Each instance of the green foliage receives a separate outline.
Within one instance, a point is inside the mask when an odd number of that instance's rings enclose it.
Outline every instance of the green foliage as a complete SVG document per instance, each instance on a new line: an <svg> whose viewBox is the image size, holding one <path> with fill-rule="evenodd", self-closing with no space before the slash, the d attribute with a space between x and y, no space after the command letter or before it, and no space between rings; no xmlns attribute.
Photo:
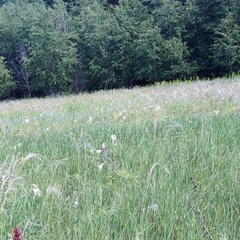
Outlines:
<svg viewBox="0 0 240 240"><path fill-rule="evenodd" d="M52 94L70 90L73 66L76 61L76 53L73 42L69 40L73 36L68 30L67 14L62 4L55 5L53 9L47 9L42 5L38 15L38 16L32 24L29 30L29 39L28 43L29 55L25 62L28 70L33 79L32 82L32 87L33 91L48 94Z"/></svg>
<svg viewBox="0 0 240 240"><path fill-rule="evenodd" d="M84 67L88 81L88 88L91 89L107 88L114 85L116 82L116 78L114 68L118 66L113 66L118 63L114 61L114 56L116 53L113 49L117 49L116 42L118 27L114 18L110 21L109 21L111 13L104 10L103 6L99 5L96 1L92 3L87 5L82 8L79 18L80 27L79 40L79 45L83 48L84 62Z"/></svg>
<svg viewBox="0 0 240 240"><path fill-rule="evenodd" d="M33 17L37 16L38 12L37 7L41 11L40 5L36 4L29 4L25 1L18 1L14 3L10 2L4 5L0 10L0 22L1 30L0 38L1 54L7 58L8 62L8 67L11 68L13 75L17 85L17 90L29 96L31 95L31 80L28 71L27 71L25 62L27 61L29 53L27 46L29 35L29 29L31 25L34 21Z"/></svg>
<svg viewBox="0 0 240 240"><path fill-rule="evenodd" d="M222 19L220 23L216 29L215 30L216 38L213 47L214 56L213 61L216 67L217 66L221 70L220 74L228 73L229 77L233 72L235 72L239 71L240 65L240 28L237 23L236 20L232 14L229 14L226 18Z"/></svg>
<svg viewBox="0 0 240 240"><path fill-rule="evenodd" d="M74 36L68 30L68 15L61 1L57 1L53 9L47 9L42 2L30 3L18 1L14 3L5 4L0 10L1 23L1 53L9 60L9 65L12 69L17 83L18 89L29 96L33 93L39 95L56 93L60 91L68 91L71 87L71 80L73 73L73 66L76 60L76 53L74 43L68 39Z"/></svg>
<svg viewBox="0 0 240 240"><path fill-rule="evenodd" d="M170 36L166 37L161 35L160 27L156 26L154 18L158 18L157 14L153 15L149 15L148 8L138 1L126 1L122 1L120 6L107 8L107 10L96 2L87 4L81 9L80 16L77 18L80 25L79 44L82 48L84 53L84 57L83 61L88 81L88 89L111 88L125 86L150 83L163 79L171 79L191 75L195 69L187 62L188 52L186 46L181 39L180 33L176 31L176 36Z"/></svg>
<svg viewBox="0 0 240 240"><path fill-rule="evenodd" d="M151 1L150 2L150 7L147 7L151 10L150 11L154 18L154 25L159 27L161 33L165 39L170 39L173 37L178 37L180 38L184 29L184 7L179 1L173 0L153 0Z"/></svg>
<svg viewBox="0 0 240 240"><path fill-rule="evenodd" d="M211 1L195 0L187 0L185 4L185 21L186 31L183 35L190 53L190 58L197 63L198 70L197 74L203 77L210 77L219 76L230 71L229 67L222 68L222 66L229 66L229 63L224 63L229 57L227 51L221 49L220 45L222 40L226 43L224 49L231 47L230 41L223 38L219 32L225 31L223 29L228 27L227 19L232 18L232 25L239 17L237 13L240 4L235 0L230 1L218 0ZM238 41L236 33L232 34L231 41L237 42ZM222 55L219 60L219 54ZM235 11L234 15L231 14Z"/></svg>
<svg viewBox="0 0 240 240"><path fill-rule="evenodd" d="M194 78L199 75L201 78L228 75L239 71L239 44L240 8L237 0L226 1L222 0L205 1L201 0L121 0L117 1L99 0L92 1L84 0L12 0L0 1L0 55L7 59L7 68L11 70L13 79L16 84L15 95L20 97L27 96L35 96L89 90L119 88L177 79Z"/></svg>
<svg viewBox="0 0 240 240"><path fill-rule="evenodd" d="M11 92L14 88L15 85L12 79L12 77L9 70L7 69L5 64L4 59L3 57L0 57L0 99L3 99L9 97Z"/></svg>

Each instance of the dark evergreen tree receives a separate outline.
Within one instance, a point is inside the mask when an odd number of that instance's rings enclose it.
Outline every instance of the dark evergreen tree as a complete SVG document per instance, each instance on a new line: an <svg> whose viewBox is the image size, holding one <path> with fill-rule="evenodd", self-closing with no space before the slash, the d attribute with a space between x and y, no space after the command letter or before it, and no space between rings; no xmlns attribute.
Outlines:
<svg viewBox="0 0 240 240"><path fill-rule="evenodd" d="M195 73L196 66L194 61L189 61L189 51L187 47L182 38L182 36L185 31L184 12L184 8L182 4L178 1L172 0L154 0L150 1L144 1L144 5L147 6L149 13L152 17L153 21L150 25L155 28L162 37L162 43L161 52L157 53L158 58L161 58L161 65L157 66L158 72L157 77L160 81L163 79L167 80L179 78L188 77L194 75Z"/></svg>
<svg viewBox="0 0 240 240"><path fill-rule="evenodd" d="M240 69L240 39L239 10L240 6L238 1L234 0L226 2L225 17L221 19L219 23L214 29L215 30L214 35L214 43L212 47L212 60L214 68L219 70L218 75L222 76L226 74L230 77L233 72L238 72Z"/></svg>
<svg viewBox="0 0 240 240"><path fill-rule="evenodd" d="M183 33L183 38L187 43L188 49L190 49L191 58L189 59L192 61L196 61L198 68L197 74L201 77L214 77L218 75L219 70L214 67L212 62L213 54L211 50L214 43L214 39L215 29L219 24L222 18L224 18L226 13L226 0L215 0L211 1L197 0L187 0L184 4L185 8L185 22L186 30L184 35Z"/></svg>

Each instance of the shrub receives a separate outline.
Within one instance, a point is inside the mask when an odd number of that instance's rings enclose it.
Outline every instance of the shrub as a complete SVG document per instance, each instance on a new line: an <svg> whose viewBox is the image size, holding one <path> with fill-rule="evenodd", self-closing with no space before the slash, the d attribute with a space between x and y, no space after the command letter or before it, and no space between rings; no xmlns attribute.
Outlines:
<svg viewBox="0 0 240 240"><path fill-rule="evenodd" d="M11 92L14 88L15 87L15 83L13 82L12 77L10 72L7 68L5 64L4 59L3 57L0 57L0 91L0 99L3 99L9 97Z"/></svg>

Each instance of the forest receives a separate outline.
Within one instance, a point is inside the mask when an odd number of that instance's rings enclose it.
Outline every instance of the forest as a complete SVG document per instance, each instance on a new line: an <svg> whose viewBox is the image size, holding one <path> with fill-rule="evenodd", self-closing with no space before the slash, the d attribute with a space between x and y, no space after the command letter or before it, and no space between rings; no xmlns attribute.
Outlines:
<svg viewBox="0 0 240 240"><path fill-rule="evenodd" d="M240 73L240 2L236 0L111 0L4 0L0 0L0 100L12 98L37 97L50 95L79 93L85 91L94 91L102 89L126 88L151 84L164 81L197 79L222 77Z"/></svg>

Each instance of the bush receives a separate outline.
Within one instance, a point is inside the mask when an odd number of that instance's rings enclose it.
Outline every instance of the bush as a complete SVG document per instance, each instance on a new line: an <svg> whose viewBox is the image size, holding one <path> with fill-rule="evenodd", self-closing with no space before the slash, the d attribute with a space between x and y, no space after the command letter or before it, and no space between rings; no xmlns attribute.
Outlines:
<svg viewBox="0 0 240 240"><path fill-rule="evenodd" d="M13 82L12 77L9 70L7 69L5 64L4 59L3 57L0 57L0 90L0 99L2 99L6 98L10 96L11 92L14 88L15 87L15 83Z"/></svg>

